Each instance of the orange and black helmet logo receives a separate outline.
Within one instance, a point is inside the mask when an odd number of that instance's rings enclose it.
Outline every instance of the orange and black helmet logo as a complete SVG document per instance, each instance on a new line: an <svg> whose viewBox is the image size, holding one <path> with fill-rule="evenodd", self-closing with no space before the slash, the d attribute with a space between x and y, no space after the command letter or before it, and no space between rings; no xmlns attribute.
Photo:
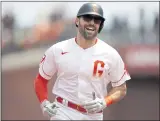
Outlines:
<svg viewBox="0 0 160 121"><path fill-rule="evenodd" d="M94 12L98 12L98 9L96 4L92 4L92 9Z"/></svg>

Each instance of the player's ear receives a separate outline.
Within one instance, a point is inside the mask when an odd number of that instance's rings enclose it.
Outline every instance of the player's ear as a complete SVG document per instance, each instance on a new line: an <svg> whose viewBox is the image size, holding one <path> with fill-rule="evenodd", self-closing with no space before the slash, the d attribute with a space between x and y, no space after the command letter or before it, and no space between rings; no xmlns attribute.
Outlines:
<svg viewBox="0 0 160 121"><path fill-rule="evenodd" d="M79 19L80 18L76 17L75 22L76 27L78 27L79 23Z"/></svg>

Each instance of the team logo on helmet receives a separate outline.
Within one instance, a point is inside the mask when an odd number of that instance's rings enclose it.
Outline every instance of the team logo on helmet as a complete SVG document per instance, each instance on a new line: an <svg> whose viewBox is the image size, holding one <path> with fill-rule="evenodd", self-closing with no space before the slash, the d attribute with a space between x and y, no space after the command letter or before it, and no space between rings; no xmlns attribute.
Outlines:
<svg viewBox="0 0 160 121"><path fill-rule="evenodd" d="M98 9L96 4L92 4L92 9L95 13L96 11L97 13Z"/></svg>

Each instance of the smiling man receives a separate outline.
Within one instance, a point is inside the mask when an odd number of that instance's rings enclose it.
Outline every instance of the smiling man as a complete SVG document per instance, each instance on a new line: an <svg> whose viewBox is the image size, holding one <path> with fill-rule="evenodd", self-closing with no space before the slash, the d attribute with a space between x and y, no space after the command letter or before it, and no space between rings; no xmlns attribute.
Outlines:
<svg viewBox="0 0 160 121"><path fill-rule="evenodd" d="M126 85L126 81L130 79L130 75L128 74L123 61L118 52L112 47L103 41L97 38L97 34L101 32L105 19L103 16L103 10L99 4L93 3L86 3L79 9L75 23L77 29L77 33L76 37L57 43L51 46L45 53L39 66L39 73L34 81L34 85L37 96L40 102L41 108L44 114L48 116L52 120L103 120L103 110L110 105L115 103L119 101L126 95L127 89ZM56 72L57 78L53 87L52 93L56 96L55 100L52 104L48 99L47 84L48 82ZM107 93L107 86L110 82L112 85L112 89Z"/></svg>

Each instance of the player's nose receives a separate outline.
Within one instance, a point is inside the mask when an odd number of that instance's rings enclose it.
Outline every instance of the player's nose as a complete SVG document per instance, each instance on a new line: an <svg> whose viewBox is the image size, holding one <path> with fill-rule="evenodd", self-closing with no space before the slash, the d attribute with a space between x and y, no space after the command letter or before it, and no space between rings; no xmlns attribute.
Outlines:
<svg viewBox="0 0 160 121"><path fill-rule="evenodd" d="M92 19L89 23L92 25L94 25L94 19Z"/></svg>

